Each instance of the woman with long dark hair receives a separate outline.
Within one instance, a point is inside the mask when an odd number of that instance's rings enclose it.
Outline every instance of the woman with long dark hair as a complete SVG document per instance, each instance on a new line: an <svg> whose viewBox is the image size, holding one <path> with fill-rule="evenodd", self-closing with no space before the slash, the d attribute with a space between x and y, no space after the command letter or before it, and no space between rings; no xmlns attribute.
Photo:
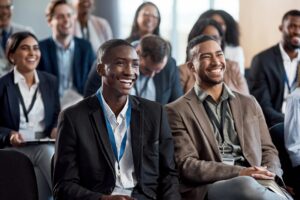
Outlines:
<svg viewBox="0 0 300 200"><path fill-rule="evenodd" d="M134 41L139 40L144 36L150 34L158 35L159 37L160 33L159 29L161 18L160 13L157 6L154 3L150 2L144 2L138 7L134 17L134 19L130 35L126 40L129 42L133 42Z"/></svg>
<svg viewBox="0 0 300 200"><path fill-rule="evenodd" d="M40 60L41 54L36 36L29 32L18 32L9 37L6 47L6 55L8 60L14 67L12 71L0 78L0 147L18 151L26 155L33 163L36 175L39 195L39 199L52 199L51 170L51 159L54 153L54 144L28 144L39 137L56 138L56 127L57 119L60 109L58 90L58 84L55 77L44 72L37 71L36 68Z"/></svg>
<svg viewBox="0 0 300 200"><path fill-rule="evenodd" d="M241 46L240 45L239 36L240 38L240 33L239 26L238 24L230 14L223 10L212 10L212 9L205 12L200 15L199 19L211 18L218 22L221 26L224 33L224 41L226 45L225 46L224 52L225 54L225 58L237 62L239 65L241 73L244 74L245 69L244 66L244 62L245 60L243 50Z"/></svg>

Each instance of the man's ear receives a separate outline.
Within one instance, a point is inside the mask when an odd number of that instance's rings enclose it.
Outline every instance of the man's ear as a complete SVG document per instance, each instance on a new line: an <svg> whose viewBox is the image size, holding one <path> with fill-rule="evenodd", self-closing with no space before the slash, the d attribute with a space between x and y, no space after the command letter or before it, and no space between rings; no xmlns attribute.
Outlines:
<svg viewBox="0 0 300 200"><path fill-rule="evenodd" d="M105 64L101 63L100 62L97 66L97 72L99 76L105 76L106 72L105 68Z"/></svg>
<svg viewBox="0 0 300 200"><path fill-rule="evenodd" d="M195 71L195 67L192 61L189 61L186 63L188 68L193 72L197 72Z"/></svg>
<svg viewBox="0 0 300 200"><path fill-rule="evenodd" d="M141 57L141 52L142 54L141 50L141 46L139 45L136 47L136 51L139 57Z"/></svg>

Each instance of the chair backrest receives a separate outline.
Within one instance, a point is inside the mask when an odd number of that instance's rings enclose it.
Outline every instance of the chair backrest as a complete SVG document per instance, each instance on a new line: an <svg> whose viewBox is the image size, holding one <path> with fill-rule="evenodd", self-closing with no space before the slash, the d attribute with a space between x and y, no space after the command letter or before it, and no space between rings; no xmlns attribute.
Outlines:
<svg viewBox="0 0 300 200"><path fill-rule="evenodd" d="M38 200L38 192L36 178L33 165L27 156L19 152L11 150L0 150L0 200Z"/></svg>

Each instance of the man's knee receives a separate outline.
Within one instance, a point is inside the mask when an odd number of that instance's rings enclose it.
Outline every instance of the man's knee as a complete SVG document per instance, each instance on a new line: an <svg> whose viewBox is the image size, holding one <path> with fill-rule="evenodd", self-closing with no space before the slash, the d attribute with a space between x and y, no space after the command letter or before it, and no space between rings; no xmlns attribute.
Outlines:
<svg viewBox="0 0 300 200"><path fill-rule="evenodd" d="M208 197L213 200L214 199L218 199L222 196L222 199L238 199L251 200L255 199L257 200L264 199L263 194L265 189L253 178L248 176L240 176L224 181L220 181L215 183L210 187Z"/></svg>

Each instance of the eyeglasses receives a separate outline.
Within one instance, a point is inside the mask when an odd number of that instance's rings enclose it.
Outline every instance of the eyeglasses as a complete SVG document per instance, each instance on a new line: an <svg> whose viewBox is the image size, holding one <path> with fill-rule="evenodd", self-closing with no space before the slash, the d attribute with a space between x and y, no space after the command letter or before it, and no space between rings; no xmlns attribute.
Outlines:
<svg viewBox="0 0 300 200"><path fill-rule="evenodd" d="M12 10L14 8L13 4L8 4L10 5L0 5L0 10L6 10L4 9L8 10Z"/></svg>

